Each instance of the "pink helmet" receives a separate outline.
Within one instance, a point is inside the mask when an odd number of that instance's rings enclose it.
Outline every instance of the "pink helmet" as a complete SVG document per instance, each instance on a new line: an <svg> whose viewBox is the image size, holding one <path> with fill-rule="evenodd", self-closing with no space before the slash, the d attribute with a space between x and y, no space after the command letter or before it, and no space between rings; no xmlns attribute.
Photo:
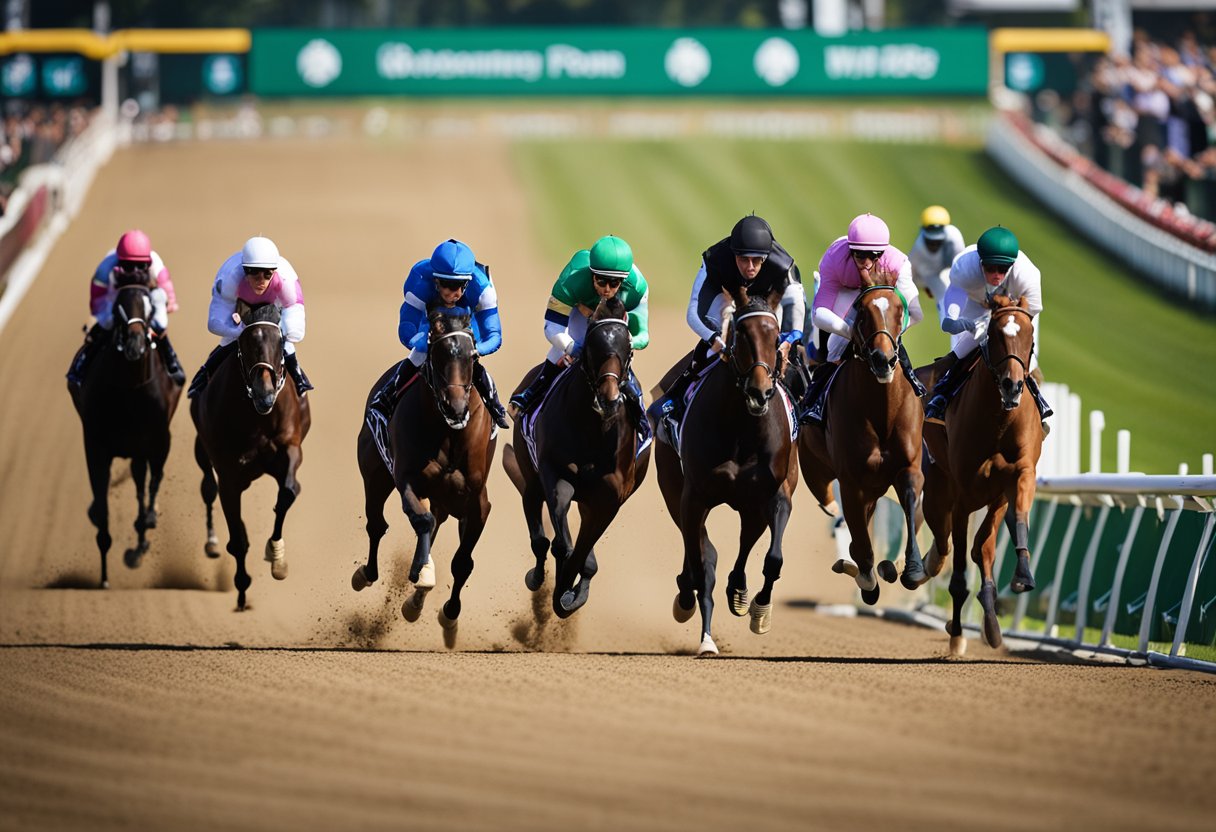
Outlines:
<svg viewBox="0 0 1216 832"><path fill-rule="evenodd" d="M151 255L152 249L149 238L143 231L137 229L126 232L122 235L116 247L116 253L119 260L128 261L150 263L152 259Z"/></svg>
<svg viewBox="0 0 1216 832"><path fill-rule="evenodd" d="M869 213L858 216L850 223L847 238L850 250L871 251L884 251L890 243L890 234L886 223L881 219Z"/></svg>

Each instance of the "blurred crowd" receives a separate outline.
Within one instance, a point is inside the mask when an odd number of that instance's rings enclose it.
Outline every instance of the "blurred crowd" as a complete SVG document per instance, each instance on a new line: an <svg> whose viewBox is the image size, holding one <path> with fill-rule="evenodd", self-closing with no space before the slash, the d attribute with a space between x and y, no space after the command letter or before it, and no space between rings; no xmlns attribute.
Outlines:
<svg viewBox="0 0 1216 832"><path fill-rule="evenodd" d="M20 173L29 166L49 162L64 144L82 132L89 123L92 111L84 106L55 104L45 105L13 99L5 102L3 112L0 116L0 217L4 214L9 197L16 188Z"/></svg>
<svg viewBox="0 0 1216 832"><path fill-rule="evenodd" d="M1129 55L1101 56L1081 81L1069 104L1061 102L1054 108L1059 115L1057 126L1076 148L1106 170L1141 188L1147 197L1165 199L1178 209L1206 219L1216 219L1216 46L1203 45L1193 32L1185 32L1171 42L1152 39L1144 30L1136 30Z"/></svg>

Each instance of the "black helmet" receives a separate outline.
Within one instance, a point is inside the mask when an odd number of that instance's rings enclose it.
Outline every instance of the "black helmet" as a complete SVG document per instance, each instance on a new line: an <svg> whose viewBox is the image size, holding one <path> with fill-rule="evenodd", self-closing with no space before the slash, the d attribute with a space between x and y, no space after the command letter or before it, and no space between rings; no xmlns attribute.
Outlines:
<svg viewBox="0 0 1216 832"><path fill-rule="evenodd" d="M730 247L733 253L740 256L767 256L771 251L773 240L773 236L771 228L765 220L752 214L743 218L736 223L730 235Z"/></svg>

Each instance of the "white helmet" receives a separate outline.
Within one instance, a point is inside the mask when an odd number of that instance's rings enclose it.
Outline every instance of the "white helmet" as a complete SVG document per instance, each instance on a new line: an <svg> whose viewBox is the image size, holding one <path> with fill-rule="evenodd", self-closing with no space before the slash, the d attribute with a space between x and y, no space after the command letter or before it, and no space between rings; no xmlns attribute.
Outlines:
<svg viewBox="0 0 1216 832"><path fill-rule="evenodd" d="M250 267L277 269L280 264L280 256L276 244L266 237L256 236L246 240L241 253L241 266Z"/></svg>

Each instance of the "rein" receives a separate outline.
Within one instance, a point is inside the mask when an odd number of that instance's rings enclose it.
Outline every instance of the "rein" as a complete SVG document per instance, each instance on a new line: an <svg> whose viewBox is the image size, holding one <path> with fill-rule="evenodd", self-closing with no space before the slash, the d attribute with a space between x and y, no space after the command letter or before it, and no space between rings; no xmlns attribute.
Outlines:
<svg viewBox="0 0 1216 832"><path fill-rule="evenodd" d="M617 373L609 372L600 373L593 382L591 374L592 370L588 362L583 362L584 368L584 375L594 391L606 379L610 378L615 379L620 384L623 377ZM628 331L628 323L625 319L615 318L605 318L591 322L584 337L584 344L588 340L592 332L598 327L611 324L623 326ZM632 347L630 346L629 351L624 360L622 371L626 372L631 362L632 354Z"/></svg>
<svg viewBox="0 0 1216 832"><path fill-rule="evenodd" d="M251 374L259 368L266 368L275 380L275 395L276 399L283 386L286 379L286 374L283 370L284 364L284 358L280 357L278 372L275 367L266 362L256 362L250 366L246 366L241 347L241 337L236 340L238 359L241 365L248 397L254 400L254 393L251 383ZM245 331L260 326L269 326L279 330L279 324L269 321L257 321L246 325Z"/></svg>
<svg viewBox="0 0 1216 832"><path fill-rule="evenodd" d="M1007 361L1014 361L1020 365L1025 373L1029 374L1029 354L1025 360L1015 353L1011 351L995 362L991 361L988 348L991 341L990 336L981 347L982 354L986 365L995 377L999 365ZM1016 306L1009 306L993 312L989 328L991 330L994 326L996 316L1007 312L1024 314L1033 327L1033 317L1029 311ZM1033 337L1031 342L1033 350Z"/></svg>
<svg viewBox="0 0 1216 832"><path fill-rule="evenodd" d="M735 356L740 322L752 317L762 316L771 318L775 323L780 323L777 315L770 310L756 310L736 317L731 328L731 340L726 349L728 364L735 376L735 383L741 389L745 387L751 371L757 367L762 368L774 383L778 380L781 366L781 354L779 350L775 368L764 361L754 361L746 370L740 371L735 363Z"/></svg>
<svg viewBox="0 0 1216 832"><path fill-rule="evenodd" d="M433 329L428 339L428 347L425 365L427 371L423 374L435 400L436 406L444 420L451 428L462 429L467 425L472 412L467 408L463 420L449 416L446 400L439 393L433 361L434 351L430 348L448 338L463 336L469 339L473 361L476 357L476 341L471 331L466 329L458 329L435 336ZM470 380L464 384L448 382L445 376L442 387L462 389L467 397L473 385L471 372Z"/></svg>
<svg viewBox="0 0 1216 832"><path fill-rule="evenodd" d="M143 337L146 343L151 343L151 328L147 319L151 312L150 290L144 286L135 284L118 287L115 300L116 314L122 321L128 331L133 324L140 324L143 328ZM143 317L129 317L126 309L117 304L117 296L123 292L133 290L142 292L145 311ZM115 338L115 345L118 352L123 353L125 349L122 338Z"/></svg>
<svg viewBox="0 0 1216 832"><path fill-rule="evenodd" d="M853 309L859 310L863 299L868 293L884 289L893 291L900 300L903 306L903 320L900 337L894 336L885 326L869 335L861 344L861 349L868 349L879 336L886 335L898 352L902 337L902 332L907 329L909 318L908 302L898 288L892 285L877 285L864 288L853 303ZM854 336L861 336L858 327L854 327ZM860 343L860 337L856 338Z"/></svg>

